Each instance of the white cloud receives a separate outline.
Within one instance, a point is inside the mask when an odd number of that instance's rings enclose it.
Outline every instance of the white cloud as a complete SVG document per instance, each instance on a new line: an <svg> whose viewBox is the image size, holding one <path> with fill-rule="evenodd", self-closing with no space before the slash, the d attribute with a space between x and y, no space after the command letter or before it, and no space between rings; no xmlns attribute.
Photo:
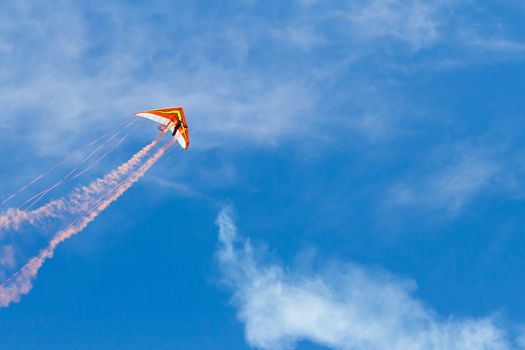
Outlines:
<svg viewBox="0 0 525 350"><path fill-rule="evenodd" d="M299 341L310 341L333 349L364 350L455 350L509 350L513 348L505 330L498 326L491 317L469 318L441 317L414 297L415 283L397 278L385 272L372 270L352 263L336 265L317 273L296 271L279 265L261 262L249 241L239 236L229 209L223 209L218 216L219 236L218 259L226 281L233 290L233 305L238 308L238 318L244 323L247 341L251 346L261 349L292 349Z"/></svg>
<svg viewBox="0 0 525 350"><path fill-rule="evenodd" d="M286 41L293 46L296 46L303 50L307 51L328 42L321 33L317 32L312 25L292 25L283 30L275 31L275 38Z"/></svg>
<svg viewBox="0 0 525 350"><path fill-rule="evenodd" d="M62 1L54 4L38 4L23 2L7 6L0 19L7 30L0 33L0 42L11 48L2 59L0 97L4 116L0 121L0 132L7 134L17 127L36 144L39 152L62 152L67 143L76 141L71 135L92 133L114 124L112 117L121 117L146 108L178 104L184 105L191 120L193 147L227 146L237 141L260 145L278 145L283 138L292 138L303 134L313 117L307 112L316 102L319 94L309 86L307 77L284 77L270 72L260 66L247 64L246 55L253 45L251 35L259 26L239 31L235 24L218 21L200 34L189 38L177 27L163 27L146 19L156 14L156 6L140 11L130 6L102 5L97 7L97 15L103 19L103 28L88 19L82 6ZM180 21L193 24L191 13L184 12ZM300 42L309 39L294 35ZM220 30L211 31L214 26L221 26Z"/></svg>
<svg viewBox="0 0 525 350"><path fill-rule="evenodd" d="M500 164L487 154L465 149L441 149L442 154L447 154L448 163L438 170L428 173L420 171L408 179L391 187L389 199L400 205L416 206L433 209L438 208L444 208L456 215L462 207L489 186L499 181L499 175L502 170Z"/></svg>
<svg viewBox="0 0 525 350"><path fill-rule="evenodd" d="M389 51L395 55L396 50L374 50L389 44L392 40L405 43L413 50L431 46L446 37L461 41L464 36L450 36L450 17L456 1L376 0L367 1L338 2L337 6L315 1L303 1L303 11L294 12L276 23L252 15L236 16L224 22L220 19L188 34L179 26L163 26L151 19L163 12L158 9L168 5L162 0L144 9L122 4L97 4L96 8L66 1L36 4L27 0L8 4L0 16L1 27L0 46L5 48L0 71L0 100L4 116L0 121L0 134L13 136L13 129L21 129L15 135L24 135L22 143L33 140L39 153L60 153L82 135L107 128L113 118L128 115L137 110L162 105L183 104L191 117L193 146L223 146L240 141L254 145L275 145L290 138L317 137L312 131L316 115L310 111L327 100L320 81L331 75L338 81L346 68L360 58ZM315 49L326 45L338 52L346 47L352 47L345 55L321 59ZM490 40L491 47L520 47L519 43L497 36ZM200 18L190 10L180 11L181 22L198 25ZM297 49L302 52L287 58L286 68L276 62L276 54ZM251 62L253 49L273 53L267 57L270 62ZM355 88L348 88L350 101L369 82L366 78L353 83ZM297 74L287 74L286 69L296 60ZM363 101L374 101L370 96L364 96ZM91 10L97 16L86 17ZM370 129L367 123L360 131Z"/></svg>
<svg viewBox="0 0 525 350"><path fill-rule="evenodd" d="M389 37L406 42L416 49L428 46L434 43L440 38L439 27L440 23L444 18L439 15L445 2L441 1L424 1L412 0L408 1L390 0L375 0L373 1L358 1L351 8L350 14L347 17L353 27L359 34L365 38L384 37Z"/></svg>
<svg viewBox="0 0 525 350"><path fill-rule="evenodd" d="M307 34L312 33L324 40L310 41L310 46L326 44L331 45L351 45L351 54L358 53L362 56L377 55L394 56L408 52L412 53L440 45L441 50L434 65L440 65L442 61L474 62L472 52L483 53L488 56L477 60L484 62L498 59L497 53L523 53L525 44L509 36L511 25L496 13L487 9L485 5L467 0L386 0L321 2L317 1L302 1L298 3L306 9L296 19L295 30L302 30L305 37L315 37ZM338 29L325 31L332 34L329 38L321 28L328 22ZM517 5L508 3L511 11ZM422 63L418 59L415 63L415 68ZM394 44L404 44L406 47L398 46L394 48ZM295 38L289 37L292 42Z"/></svg>
<svg viewBox="0 0 525 350"><path fill-rule="evenodd" d="M332 49L336 47L343 48L349 46L348 54L369 55L371 50L384 48L392 44L405 44L404 52L407 48L411 51L427 48L438 42L448 29L449 16L446 10L455 3L447 0L427 1L414 0L402 1L398 0L346 1L336 1L330 2L297 0L299 4L303 9L282 24L285 30L279 31L281 41L288 41L291 46L295 45L302 49L307 50L325 45Z"/></svg>

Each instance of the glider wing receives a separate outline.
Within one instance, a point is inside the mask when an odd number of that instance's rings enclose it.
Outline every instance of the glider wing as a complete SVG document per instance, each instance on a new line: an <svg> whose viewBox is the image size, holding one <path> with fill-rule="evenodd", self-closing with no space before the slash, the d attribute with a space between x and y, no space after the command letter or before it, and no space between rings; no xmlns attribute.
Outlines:
<svg viewBox="0 0 525 350"><path fill-rule="evenodd" d="M165 108L144 111L142 112L136 113L137 116L147 118L161 124L160 128L163 132L167 127L181 146L186 150L189 146L189 135L187 123L184 115L184 111L182 107L169 107Z"/></svg>

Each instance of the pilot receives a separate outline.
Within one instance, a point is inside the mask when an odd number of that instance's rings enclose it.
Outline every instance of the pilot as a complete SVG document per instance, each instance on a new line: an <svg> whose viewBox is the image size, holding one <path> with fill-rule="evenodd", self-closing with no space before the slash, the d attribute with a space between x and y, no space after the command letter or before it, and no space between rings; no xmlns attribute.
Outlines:
<svg viewBox="0 0 525 350"><path fill-rule="evenodd" d="M182 124L180 120L177 120L174 127L172 135L175 136L176 132L178 131Z"/></svg>

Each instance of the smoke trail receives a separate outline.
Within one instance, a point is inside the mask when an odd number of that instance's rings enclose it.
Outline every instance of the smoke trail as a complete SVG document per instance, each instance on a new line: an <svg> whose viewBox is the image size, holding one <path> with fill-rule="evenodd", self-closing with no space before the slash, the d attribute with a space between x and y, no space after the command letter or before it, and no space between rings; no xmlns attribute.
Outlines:
<svg viewBox="0 0 525 350"><path fill-rule="evenodd" d="M73 190L69 196L59 199L53 200L41 207L30 211L17 208L11 208L7 210L6 214L0 216L0 229L19 229L21 224L28 223L33 225L47 218L58 218L65 214L77 214L88 209L95 199L99 197L101 193L118 184L124 176L128 174L151 150L159 141L166 132L162 132L149 144L145 146L130 159L111 172L85 186L79 187Z"/></svg>
<svg viewBox="0 0 525 350"><path fill-rule="evenodd" d="M73 158L75 154L71 154L41 174L24 186L17 191L13 193L3 200L0 205L3 205L12 199L17 195L24 191L32 185L34 184L51 172ZM82 148L81 151L97 143L107 135L103 135L98 138L94 140Z"/></svg>
<svg viewBox="0 0 525 350"><path fill-rule="evenodd" d="M138 169L132 173L125 179L119 183L112 189L107 189L103 194L102 198L95 202L93 207L86 213L77 218L73 223L63 230L59 231L45 248L41 250L39 254L33 258L19 270L13 274L10 278L0 285L0 307L7 307L10 303L19 301L21 296L26 294L32 289L32 282L39 270L47 259L52 257L57 246L72 236L80 232L113 202L119 198L151 168L164 154L169 147L176 141L173 139L161 148Z"/></svg>
<svg viewBox="0 0 525 350"><path fill-rule="evenodd" d="M0 203L0 206L5 204L22 192L23 192L28 188L62 165L73 158L76 155L73 153L68 156L38 176L18 190L7 197ZM103 143L105 144L115 137L118 133L134 124L136 120L127 121L117 127L117 132L107 140ZM101 140L107 136L107 134L104 134L81 148L80 151L83 151L88 148L97 143ZM101 148L99 146L96 151ZM30 199L34 199L36 196L35 196ZM37 196L43 193L41 192Z"/></svg>
<svg viewBox="0 0 525 350"><path fill-rule="evenodd" d="M71 179L74 179L82 175L90 170L104 159L118 147L129 135L128 134L124 136L112 147L112 148L107 151L94 162L86 168L73 176L72 177Z"/></svg>
<svg viewBox="0 0 525 350"><path fill-rule="evenodd" d="M23 203L18 209L24 210L28 210L35 206L40 200L50 192L68 180L74 178L73 175L77 170L100 150L110 142L116 137L125 129L132 125L136 121L130 121L125 126L118 130L110 137L95 149L82 159L80 163L60 180L53 185L39 193Z"/></svg>

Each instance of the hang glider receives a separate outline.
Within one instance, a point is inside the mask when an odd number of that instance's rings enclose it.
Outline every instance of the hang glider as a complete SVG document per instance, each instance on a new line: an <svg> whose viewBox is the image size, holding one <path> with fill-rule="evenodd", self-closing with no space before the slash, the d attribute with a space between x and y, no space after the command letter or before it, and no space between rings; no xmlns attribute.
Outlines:
<svg viewBox="0 0 525 350"><path fill-rule="evenodd" d="M188 128L183 109L182 107L168 107L164 108L144 111L136 113L136 116L147 118L161 124L158 128L163 132L169 130L180 145L180 146L187 150L189 146L189 135Z"/></svg>

